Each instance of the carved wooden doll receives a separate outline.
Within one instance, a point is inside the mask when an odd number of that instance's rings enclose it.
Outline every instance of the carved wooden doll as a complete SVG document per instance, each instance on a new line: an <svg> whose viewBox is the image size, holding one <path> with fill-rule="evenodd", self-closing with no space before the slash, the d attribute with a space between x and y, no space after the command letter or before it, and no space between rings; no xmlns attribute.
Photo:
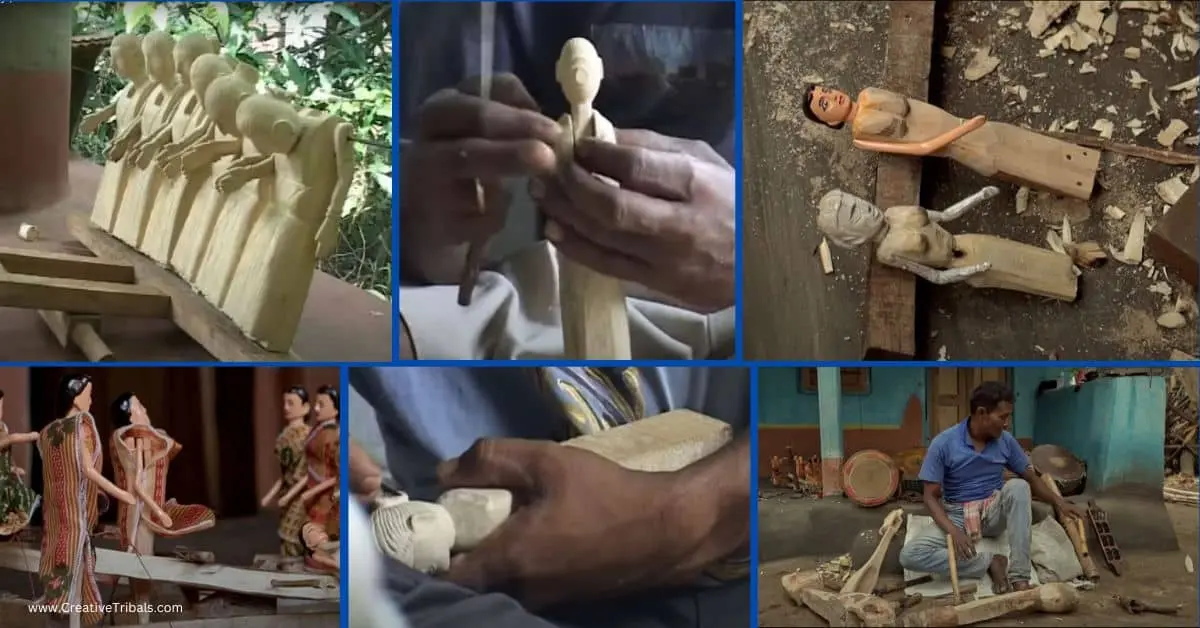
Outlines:
<svg viewBox="0 0 1200 628"><path fill-rule="evenodd" d="M101 596L95 577L95 558L90 536L99 516L98 491L128 505L137 504L135 496L113 484L101 474L103 445L90 410L92 402L92 381L87 375L73 374L63 378L58 391L58 405L61 417L44 427L38 438L39 452L43 462L43 530L39 574L44 593L39 603L62 608L63 604L86 605L87 612L69 615L72 623L97 624L103 617L102 605L107 601Z"/></svg>
<svg viewBox="0 0 1200 628"><path fill-rule="evenodd" d="M912 156L946 156L984 176L1086 200L1091 196L1099 163L1099 151L1084 148L1006 123L990 122L980 115L965 121L933 105L882 89L870 88L861 91L856 102L844 92L827 86L809 85L802 102L803 111L808 118L836 129L850 122L855 146L864 150Z"/></svg>
<svg viewBox="0 0 1200 628"><path fill-rule="evenodd" d="M28 525L33 513L39 505L40 497L24 482L24 471L13 464L11 453L12 447L17 444L37 442L39 433L10 433L3 419L4 390L0 390L0 537L7 537L17 533Z"/></svg>
<svg viewBox="0 0 1200 628"><path fill-rule="evenodd" d="M299 497L306 486L307 467L305 463L305 446L310 430L306 420L311 410L308 392L302 387L296 386L287 389L283 395L283 414L285 426L277 437L275 451L280 467L280 477L261 501L263 508L277 502L282 511L278 532L281 543L281 568L297 569L305 554L305 548L302 542L302 530L308 515L303 502Z"/></svg>
<svg viewBox="0 0 1200 628"><path fill-rule="evenodd" d="M113 139L106 152L107 160L93 207L91 221L106 231L111 231L116 210L124 193L127 181L126 156L127 151L141 136L140 112L153 87L146 70L146 61L141 49L141 36L129 34L120 34L113 38L110 48L111 58L116 74L129 82L116 96L108 106L85 117L80 123L79 132L85 134L94 132L100 125L110 120L115 121L116 128Z"/></svg>
<svg viewBox="0 0 1200 628"><path fill-rule="evenodd" d="M1072 258L1065 254L988 235L972 234L953 235L941 226L999 193L996 187L987 187L942 212L932 211L913 206L898 206L882 211L867 201L838 190L827 193L819 202L818 227L835 245L852 249L870 243L877 247L876 255L881 263L905 270L935 284L964 282L974 287L1014 290L1065 301L1075 301L1078 289L1078 280Z"/></svg>
<svg viewBox="0 0 1200 628"><path fill-rule="evenodd" d="M220 306L248 336L270 350L287 351L291 347L318 261L333 253L337 246L338 222L354 176L355 156L350 141L352 127L340 118L313 111L298 112L289 104L271 95L253 95L242 102L236 115L240 131L264 156L227 171L217 182L218 189L230 194L244 187L271 194L262 206L261 217L253 223L231 270L226 293ZM230 252L240 242L227 242Z"/></svg>
<svg viewBox="0 0 1200 628"><path fill-rule="evenodd" d="M621 282L559 255L559 292L565 356L577 359L630 359L631 353L625 295ZM591 107L604 75L603 63L592 43L580 37L566 41L556 65L556 77L572 110L558 121L563 133L563 144L558 147L559 157L568 163L574 159L574 146L576 141L587 137L606 142L615 142L615 130L611 122Z"/></svg>
<svg viewBox="0 0 1200 628"><path fill-rule="evenodd" d="M317 390L313 411L315 422L305 443L305 452L307 469L306 488L299 498L305 505L309 523L321 527L328 538L321 543L338 540L340 535L339 505L334 495L338 487L340 459L339 391L331 386L323 386ZM323 563L310 555L309 566L322 569Z"/></svg>

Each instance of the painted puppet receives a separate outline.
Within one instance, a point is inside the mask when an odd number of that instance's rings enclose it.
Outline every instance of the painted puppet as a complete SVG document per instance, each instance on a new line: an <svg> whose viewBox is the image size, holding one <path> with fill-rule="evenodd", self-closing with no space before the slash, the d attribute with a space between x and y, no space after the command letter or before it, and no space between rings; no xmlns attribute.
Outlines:
<svg viewBox="0 0 1200 628"><path fill-rule="evenodd" d="M281 544L281 566L294 569L306 553L302 538L303 527L307 520L305 505L299 497L306 486L305 446L311 429L306 422L311 410L308 392L303 387L295 386L284 391L283 398L283 417L286 424L276 439L275 454L280 466L280 477L261 501L263 508L277 503L282 510L278 531Z"/></svg>
<svg viewBox="0 0 1200 628"><path fill-rule="evenodd" d="M7 537L17 533L28 525L33 513L39 505L40 498L24 481L24 470L14 465L11 456L11 448L16 444L37 442L39 433L10 433L3 419L4 390L0 390L0 537Z"/></svg>

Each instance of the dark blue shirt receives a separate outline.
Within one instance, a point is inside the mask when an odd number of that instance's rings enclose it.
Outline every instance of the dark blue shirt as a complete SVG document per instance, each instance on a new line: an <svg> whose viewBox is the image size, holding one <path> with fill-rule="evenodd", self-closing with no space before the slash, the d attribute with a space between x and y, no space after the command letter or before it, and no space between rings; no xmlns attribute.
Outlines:
<svg viewBox="0 0 1200 628"><path fill-rule="evenodd" d="M926 453L919 476L921 481L941 484L943 493L943 501L947 503L961 503L985 499L1004 485L1003 472L1005 468L1021 476L1031 464L1018 441L1009 432L1004 431L1001 437L986 444L982 451L977 451L968 433L968 420L964 420L934 437Z"/></svg>
<svg viewBox="0 0 1200 628"><path fill-rule="evenodd" d="M732 164L734 122L735 4L730 2L666 3L591 2L497 2L496 7L493 73L511 73L519 77L545 115L557 119L568 107L555 78L555 65L564 42L573 37L587 37L596 47L605 65L605 76L594 106L618 128L643 128L669 136L706 141ZM480 74L480 2L440 3L406 3L401 6L399 67L401 132L407 138L420 104L439 89L453 87Z"/></svg>

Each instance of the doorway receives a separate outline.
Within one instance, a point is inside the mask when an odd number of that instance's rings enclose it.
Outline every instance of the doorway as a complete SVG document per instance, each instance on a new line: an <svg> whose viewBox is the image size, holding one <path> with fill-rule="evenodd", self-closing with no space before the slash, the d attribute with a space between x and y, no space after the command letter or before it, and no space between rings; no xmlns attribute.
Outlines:
<svg viewBox="0 0 1200 628"><path fill-rule="evenodd" d="M1011 386L1009 369L1000 367L989 367L985 368L934 368L929 370L927 401L927 412L929 429L928 436L930 440L936 435L958 423L970 414L970 396L975 387L986 381L998 381ZM1017 418L1014 414L1011 430L1015 432Z"/></svg>

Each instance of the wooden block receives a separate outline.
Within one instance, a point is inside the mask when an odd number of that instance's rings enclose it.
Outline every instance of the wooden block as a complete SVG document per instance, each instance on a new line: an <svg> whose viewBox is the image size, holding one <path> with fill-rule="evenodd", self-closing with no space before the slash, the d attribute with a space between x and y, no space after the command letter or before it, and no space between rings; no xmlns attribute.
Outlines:
<svg viewBox="0 0 1200 628"><path fill-rule="evenodd" d="M74 315L56 311L39 310L38 314L47 325L61 346L65 348L74 346L91 362L109 361L113 359L112 352L100 337L99 332L100 318L92 315Z"/></svg>
<svg viewBox="0 0 1200 628"><path fill-rule="evenodd" d="M1157 224L1150 234L1147 242L1150 254L1156 260L1174 271L1194 288L1198 286L1198 271L1197 248L1200 244L1196 233L1200 227L1197 222L1198 203L1197 184L1193 184L1185 194Z"/></svg>
<svg viewBox="0 0 1200 628"><path fill-rule="evenodd" d="M54 310L85 314L99 314L121 316L167 318L171 313L171 298L151 286L124 284L72 279L67 279L0 272L0 306L17 308Z"/></svg>
<svg viewBox="0 0 1200 628"><path fill-rule="evenodd" d="M135 280L134 270L132 266L91 257L58 253L11 247L0 247L0 263L11 273L115 283L134 284Z"/></svg>
<svg viewBox="0 0 1200 628"><path fill-rule="evenodd" d="M866 359L912 359L916 352L916 278L910 273L886 266L873 259L869 272L866 299L866 333L864 346ZM884 74L880 87L920 100L927 100L933 36L935 5L933 0L909 1L892 0L889 4L890 16ZM920 201L921 160L914 158L892 155L881 155L877 172L875 204L882 209L899 205L917 205Z"/></svg>
<svg viewBox="0 0 1200 628"><path fill-rule="evenodd" d="M99 257L133 267L139 284L158 290L170 297L170 310L168 315L176 325L220 361L245 362L274 362L298 360L294 354L268 351L247 338L227 316L194 291L185 281L91 223L87 216L72 213L67 220L71 235Z"/></svg>

